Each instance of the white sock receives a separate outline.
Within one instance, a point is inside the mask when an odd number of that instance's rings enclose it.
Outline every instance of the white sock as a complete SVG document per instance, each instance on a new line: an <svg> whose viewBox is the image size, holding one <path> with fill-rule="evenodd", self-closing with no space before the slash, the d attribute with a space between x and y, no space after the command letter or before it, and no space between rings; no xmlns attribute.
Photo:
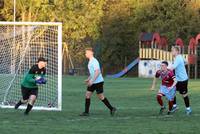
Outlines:
<svg viewBox="0 0 200 134"><path fill-rule="evenodd" d="M177 107L177 104L174 104L173 107Z"/></svg>
<svg viewBox="0 0 200 134"><path fill-rule="evenodd" d="M188 110L190 110L190 107L185 108Z"/></svg>

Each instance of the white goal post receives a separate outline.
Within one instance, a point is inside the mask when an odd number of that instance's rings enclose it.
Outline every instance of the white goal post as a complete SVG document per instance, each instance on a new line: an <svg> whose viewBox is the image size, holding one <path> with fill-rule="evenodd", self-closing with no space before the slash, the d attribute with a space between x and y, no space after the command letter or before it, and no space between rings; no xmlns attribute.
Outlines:
<svg viewBox="0 0 200 134"><path fill-rule="evenodd" d="M0 22L0 107L5 108L13 108L16 103L21 99L21 82L24 77L24 75L28 72L32 65L36 64L39 57L43 57L47 59L48 63L46 68L46 72L47 84L39 86L38 97L33 109L40 110L62 110L62 23L58 22ZM25 109L25 106L20 107Z"/></svg>

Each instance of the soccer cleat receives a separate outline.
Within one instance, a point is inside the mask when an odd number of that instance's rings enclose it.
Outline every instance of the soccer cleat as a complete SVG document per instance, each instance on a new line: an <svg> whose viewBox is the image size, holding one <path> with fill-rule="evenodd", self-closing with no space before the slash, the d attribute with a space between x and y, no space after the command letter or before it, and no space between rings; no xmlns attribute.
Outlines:
<svg viewBox="0 0 200 134"><path fill-rule="evenodd" d="M188 109L186 109L186 115L191 115L192 113L192 109L190 108Z"/></svg>
<svg viewBox="0 0 200 134"><path fill-rule="evenodd" d="M112 110L110 110L111 117L112 116L114 116L117 110L114 106Z"/></svg>
<svg viewBox="0 0 200 134"><path fill-rule="evenodd" d="M163 114L164 110L166 109L164 105L163 108L162 106L159 112L160 115Z"/></svg>
<svg viewBox="0 0 200 134"><path fill-rule="evenodd" d="M171 112L173 113L177 111L178 110L178 106L173 106Z"/></svg>
<svg viewBox="0 0 200 134"><path fill-rule="evenodd" d="M15 106L15 107L13 108L18 109L21 104L21 102L18 102Z"/></svg>
<svg viewBox="0 0 200 134"><path fill-rule="evenodd" d="M169 111L168 109L167 115L170 115L174 113L173 111Z"/></svg>
<svg viewBox="0 0 200 134"><path fill-rule="evenodd" d="M89 116L89 113L84 112L79 115L81 116Z"/></svg>

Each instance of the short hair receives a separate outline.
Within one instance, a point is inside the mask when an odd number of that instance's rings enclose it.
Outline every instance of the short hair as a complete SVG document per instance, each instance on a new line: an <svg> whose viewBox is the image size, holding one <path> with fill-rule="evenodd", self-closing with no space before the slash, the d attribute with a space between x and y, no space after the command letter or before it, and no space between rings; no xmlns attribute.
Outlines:
<svg viewBox="0 0 200 134"><path fill-rule="evenodd" d="M38 62L43 61L44 62L48 62L48 60L43 57L39 57L38 60Z"/></svg>
<svg viewBox="0 0 200 134"><path fill-rule="evenodd" d="M162 61L162 64L166 64L164 65L168 66L168 62L166 61Z"/></svg>
<svg viewBox="0 0 200 134"><path fill-rule="evenodd" d="M93 52L93 48L89 47L90 48L86 48L85 51L89 51Z"/></svg>
<svg viewBox="0 0 200 134"><path fill-rule="evenodd" d="M180 52L180 46L176 46L178 45L172 47L172 48L179 52Z"/></svg>

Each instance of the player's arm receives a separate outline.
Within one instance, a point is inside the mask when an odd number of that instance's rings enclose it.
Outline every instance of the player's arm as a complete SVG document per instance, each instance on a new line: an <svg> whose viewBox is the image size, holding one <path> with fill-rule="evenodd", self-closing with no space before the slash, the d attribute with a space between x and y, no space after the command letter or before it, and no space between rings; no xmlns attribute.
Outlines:
<svg viewBox="0 0 200 134"><path fill-rule="evenodd" d="M34 79L32 74L27 74L26 79L27 81L31 83L35 83L35 79Z"/></svg>
<svg viewBox="0 0 200 134"><path fill-rule="evenodd" d="M91 78L90 76L85 80L86 84Z"/></svg>
<svg viewBox="0 0 200 134"><path fill-rule="evenodd" d="M46 79L46 68L43 69L43 74L41 74L41 77L45 79Z"/></svg>
<svg viewBox="0 0 200 134"><path fill-rule="evenodd" d="M95 72L94 71L94 76L91 76L90 80L88 81L88 85L91 86L96 79L97 79L100 74L100 67L98 61L95 61L93 64L93 65Z"/></svg>
<svg viewBox="0 0 200 134"><path fill-rule="evenodd" d="M149 89L153 91L154 89L155 91L155 87L157 80L157 79L158 78L154 77L151 88Z"/></svg>
<svg viewBox="0 0 200 134"><path fill-rule="evenodd" d="M175 60L171 67L168 68L171 70L173 70L177 68L177 67L180 63L180 59L179 58L175 58Z"/></svg>
<svg viewBox="0 0 200 134"><path fill-rule="evenodd" d="M91 86L95 80L96 80L100 73L100 70L98 69L96 69L94 75L93 79L91 79L88 81L88 85Z"/></svg>
<svg viewBox="0 0 200 134"><path fill-rule="evenodd" d="M46 74L46 68L44 68L44 71L42 75L41 73L41 79L40 80L41 84L46 84L47 83Z"/></svg>
<svg viewBox="0 0 200 134"><path fill-rule="evenodd" d="M46 68L44 68L44 71L42 75L44 78L46 75Z"/></svg>
<svg viewBox="0 0 200 134"><path fill-rule="evenodd" d="M175 87L177 83L176 77L174 75L172 71L170 75L170 76L173 80L174 81L171 87L168 88L171 89Z"/></svg>
<svg viewBox="0 0 200 134"><path fill-rule="evenodd" d="M35 70L34 66L33 65L26 76L26 80L31 83L36 83L34 76L33 78Z"/></svg>
<svg viewBox="0 0 200 134"><path fill-rule="evenodd" d="M157 83L157 78L159 78L161 73L161 72L162 71L158 70L155 75L154 79L153 80L152 87L149 89L153 91L154 89L155 91L156 81Z"/></svg>
<svg viewBox="0 0 200 134"><path fill-rule="evenodd" d="M174 82L172 85L172 87L175 87L177 83L177 81L175 77L173 78Z"/></svg>
<svg viewBox="0 0 200 134"><path fill-rule="evenodd" d="M96 80L100 73L100 70L98 68L96 71L95 69L94 78L90 80L92 80L93 83L95 80Z"/></svg>

